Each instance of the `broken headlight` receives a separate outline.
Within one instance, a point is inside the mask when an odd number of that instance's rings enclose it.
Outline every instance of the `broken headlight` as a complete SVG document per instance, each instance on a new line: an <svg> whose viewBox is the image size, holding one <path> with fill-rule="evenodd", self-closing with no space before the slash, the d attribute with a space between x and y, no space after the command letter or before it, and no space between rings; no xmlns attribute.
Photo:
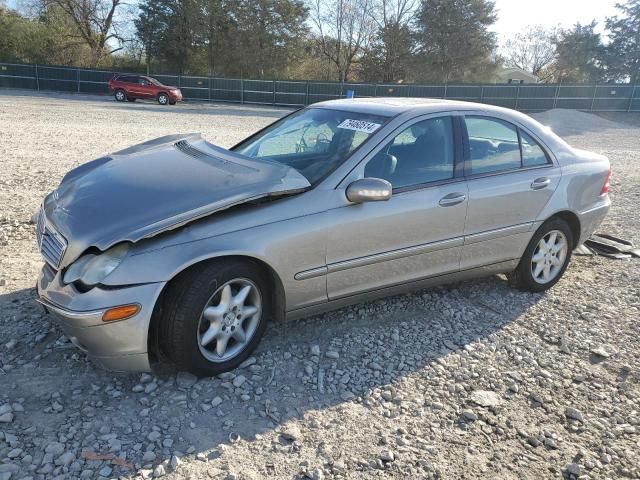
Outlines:
<svg viewBox="0 0 640 480"><path fill-rule="evenodd" d="M78 282L87 287L91 287L98 284L117 268L126 255L129 249L129 243L121 243L99 254L89 253L82 256L69 266L64 274L63 279L65 283L74 283Z"/></svg>

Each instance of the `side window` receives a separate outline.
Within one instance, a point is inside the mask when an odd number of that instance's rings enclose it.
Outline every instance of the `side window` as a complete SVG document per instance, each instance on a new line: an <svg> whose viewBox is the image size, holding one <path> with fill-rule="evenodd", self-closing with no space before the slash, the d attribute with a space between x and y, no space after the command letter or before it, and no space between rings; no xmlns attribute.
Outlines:
<svg viewBox="0 0 640 480"><path fill-rule="evenodd" d="M520 149L516 127L501 121L484 117L465 117L465 121L469 138L471 174L487 173L519 168L521 164Z"/></svg>
<svg viewBox="0 0 640 480"><path fill-rule="evenodd" d="M419 122L404 130L388 143L366 164L364 173L365 177L372 177L386 179L392 184L393 188L400 188L453 178L454 174L453 130L451 117L440 117Z"/></svg>
<svg viewBox="0 0 640 480"><path fill-rule="evenodd" d="M536 141L529 135L521 130L520 131L520 136L522 152L523 167L528 167L544 165L548 163L548 159L544 151Z"/></svg>
<svg viewBox="0 0 640 480"><path fill-rule="evenodd" d="M144 86L146 86L148 84L147 80L141 77L139 77L137 81L139 85Z"/></svg>

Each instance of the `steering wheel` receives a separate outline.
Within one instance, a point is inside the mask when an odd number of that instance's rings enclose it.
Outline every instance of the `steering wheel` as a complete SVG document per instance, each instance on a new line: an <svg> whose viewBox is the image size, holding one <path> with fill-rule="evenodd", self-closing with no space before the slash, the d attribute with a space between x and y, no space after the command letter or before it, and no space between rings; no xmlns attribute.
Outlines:
<svg viewBox="0 0 640 480"><path fill-rule="evenodd" d="M324 151L330 144L331 143L327 136L323 133L319 133L316 137L316 150L320 150ZM319 148L322 144L323 148L321 149Z"/></svg>

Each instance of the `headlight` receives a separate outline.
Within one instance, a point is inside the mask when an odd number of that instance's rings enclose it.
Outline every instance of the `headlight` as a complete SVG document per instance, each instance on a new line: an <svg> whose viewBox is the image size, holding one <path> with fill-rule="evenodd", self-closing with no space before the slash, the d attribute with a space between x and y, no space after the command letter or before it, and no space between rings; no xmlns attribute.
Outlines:
<svg viewBox="0 0 640 480"><path fill-rule="evenodd" d="M95 286L116 269L126 255L129 249L129 243L121 243L100 254L89 253L84 255L74 262L66 271L63 278L65 283L70 283L79 282L86 286Z"/></svg>

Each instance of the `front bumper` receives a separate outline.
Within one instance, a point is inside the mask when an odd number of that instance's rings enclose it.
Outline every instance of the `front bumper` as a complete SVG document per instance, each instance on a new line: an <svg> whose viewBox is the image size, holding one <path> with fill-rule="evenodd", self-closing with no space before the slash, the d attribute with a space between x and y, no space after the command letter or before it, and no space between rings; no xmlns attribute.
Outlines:
<svg viewBox="0 0 640 480"><path fill-rule="evenodd" d="M105 289L97 286L87 292L81 292L71 285L63 285L60 274L46 265L42 268L37 285L38 301L44 305L50 313L55 316L65 333L76 346L87 353L90 358L105 369L120 371L151 371L147 347L148 333L154 306L166 282L164 282ZM102 322L102 316L105 310L113 306L137 303L142 307L137 314L127 319L110 322Z"/></svg>

